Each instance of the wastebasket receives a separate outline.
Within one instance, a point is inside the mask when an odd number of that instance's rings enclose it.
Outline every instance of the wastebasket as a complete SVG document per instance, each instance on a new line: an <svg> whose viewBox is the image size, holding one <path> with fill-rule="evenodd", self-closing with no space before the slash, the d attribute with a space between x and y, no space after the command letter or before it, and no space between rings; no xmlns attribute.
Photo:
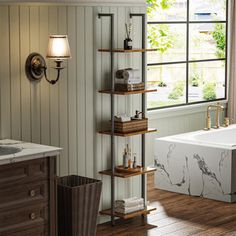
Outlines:
<svg viewBox="0 0 236 236"><path fill-rule="evenodd" d="M58 190L58 236L95 236L96 234L97 219L101 192L102 186L102 182L99 180L73 175L69 176L63 177L58 178L58 182L57 186Z"/></svg>

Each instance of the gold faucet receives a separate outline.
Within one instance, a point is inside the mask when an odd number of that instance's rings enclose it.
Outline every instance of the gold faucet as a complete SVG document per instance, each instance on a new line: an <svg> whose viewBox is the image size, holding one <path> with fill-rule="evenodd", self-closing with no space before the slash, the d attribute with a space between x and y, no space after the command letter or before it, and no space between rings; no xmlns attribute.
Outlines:
<svg viewBox="0 0 236 236"><path fill-rule="evenodd" d="M220 104L220 103L215 104L217 105L210 104L212 105L208 105L207 110L206 126L204 129L205 131L206 129L206 131L211 129L211 119L210 110L213 108L217 109L216 110L215 125L213 128L218 129L220 127L219 116L220 111L221 111L225 108L221 105Z"/></svg>

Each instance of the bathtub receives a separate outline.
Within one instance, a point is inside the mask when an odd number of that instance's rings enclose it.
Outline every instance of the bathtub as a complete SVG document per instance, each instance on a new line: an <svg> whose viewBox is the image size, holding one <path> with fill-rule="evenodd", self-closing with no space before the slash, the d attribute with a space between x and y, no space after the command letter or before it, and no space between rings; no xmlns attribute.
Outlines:
<svg viewBox="0 0 236 236"><path fill-rule="evenodd" d="M172 138L178 141L178 140L184 142L200 144L206 146L214 146L232 149L236 149L236 125L232 125L226 128L213 129L209 131L204 131L204 130L177 135L173 136L169 136L169 138Z"/></svg>
<svg viewBox="0 0 236 236"><path fill-rule="evenodd" d="M154 147L155 159L154 159L157 170L155 177L155 186L156 188L189 195L203 197L228 202L236 202L236 125L232 125L226 128L221 128L216 130L204 131L203 130L155 139Z"/></svg>

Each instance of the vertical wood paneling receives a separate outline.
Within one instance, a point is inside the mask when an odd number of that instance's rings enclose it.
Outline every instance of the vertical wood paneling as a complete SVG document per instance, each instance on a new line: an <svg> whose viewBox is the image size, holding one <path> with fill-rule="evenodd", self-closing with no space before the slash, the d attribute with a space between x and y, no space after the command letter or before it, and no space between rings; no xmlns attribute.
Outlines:
<svg viewBox="0 0 236 236"><path fill-rule="evenodd" d="M54 85L49 87L50 91L50 102L49 100L50 106L50 131L51 145L55 146L59 146L60 142L59 131L59 104L58 106L59 101L58 88L58 82ZM50 6L49 9L49 34L57 34L58 30L58 11L57 7ZM60 174L60 166L61 156L58 162L57 160L57 173ZM51 70L49 70L49 77L55 78L55 71Z"/></svg>
<svg viewBox="0 0 236 236"><path fill-rule="evenodd" d="M77 18L76 13L76 8L72 7L68 7L67 13L68 21L68 36L70 43L71 52L73 60L69 60L68 67L68 147L68 151L69 173L72 174L77 174L78 161L77 150L77 97L76 93L77 87L77 80L76 73L77 59L76 55L77 49L76 43L77 37L76 32L77 34L77 29L76 22Z"/></svg>
<svg viewBox="0 0 236 236"><path fill-rule="evenodd" d="M4 138L10 138L11 136L11 85L10 78L11 80L10 69L10 35L9 30L10 32L9 11L9 7L7 6L1 6L0 9L0 48L1 53L0 54L0 79L1 85L0 89L1 93L1 117L0 122L1 120L1 137Z"/></svg>
<svg viewBox="0 0 236 236"><path fill-rule="evenodd" d="M86 134L85 125L86 120L85 115L85 46L84 48L85 42L85 12L84 7L77 7L77 23L76 21L77 29L77 43L77 57L77 110L77 133L78 139L77 143L78 147L77 146L78 164L78 174L81 175L85 175L86 152L85 151L86 148L85 143L85 132Z"/></svg>
<svg viewBox="0 0 236 236"><path fill-rule="evenodd" d="M40 104L41 100L40 91L40 82L36 81L32 82L31 83L31 124L32 138L32 142L39 143L41 142L41 123L40 116L41 118L40 109ZM33 7L30 7L30 52L39 52L39 7L35 6L31 6Z"/></svg>
<svg viewBox="0 0 236 236"><path fill-rule="evenodd" d="M63 149L60 156L60 173L62 176L67 175L69 171L68 158L68 96L68 83L67 72L67 68L63 70L62 71L60 78L61 77L58 83L59 89L59 122L60 130L59 128L60 141L60 145ZM68 33L67 32L67 7L58 7L58 33L63 35ZM67 61L64 61L65 66L67 66Z"/></svg>
<svg viewBox="0 0 236 236"><path fill-rule="evenodd" d="M19 7L17 6L11 6L10 9L10 57L11 63L10 61L11 94L11 119L12 125L11 123L12 131L12 138L18 140L16 139L21 139L21 105L20 101L21 101L20 79L20 54L19 31L20 33L19 24Z"/></svg>
<svg viewBox="0 0 236 236"><path fill-rule="evenodd" d="M102 53L98 52L97 48L102 48L102 23L101 19L98 18L98 13L102 12L102 7L98 7L94 9L94 13L95 35L94 39L95 53L94 53L96 60L94 74L96 85L95 87L96 91L102 89ZM103 141L102 136L98 133L97 132L95 136L96 138L95 143L96 147L95 158L97 159L97 163L95 166L95 171L97 171L97 178L103 180L103 176L99 175L98 172L103 169L103 163L104 159L103 150L103 145L102 147ZM96 102L94 103L96 107L96 115L96 123L95 132L99 130L102 130L102 103L103 95L99 93L95 93ZM100 209L104 209L103 202L104 202L103 197L103 193L102 191Z"/></svg>
<svg viewBox="0 0 236 236"><path fill-rule="evenodd" d="M102 24L100 19L98 19L98 15L101 11L101 7L96 7L98 8L94 8L93 19L94 17L94 48L95 46L94 54L95 64L94 68L95 90L94 98L95 114L96 123L95 128L95 157L97 161L97 163L95 166L95 171L96 175L94 175L98 178L102 178L101 177L98 173L99 170L102 170L103 163L102 146L102 140L101 135L96 132L97 131L102 129L102 112L101 108L102 100L102 95L103 94L96 92L103 88L101 87L102 79L102 70L101 72L102 66L102 53L98 52L97 48L102 48L102 43L101 28Z"/></svg>
<svg viewBox="0 0 236 236"><path fill-rule="evenodd" d="M21 136L22 140L27 141L31 141L31 99L30 86L31 88L30 82L27 77L26 77L24 68L26 59L30 53L30 31L29 24L30 26L29 11L29 7L27 6L21 6L20 9L20 59L21 75L20 73L21 78L20 83L21 81L21 120L22 132Z"/></svg>
<svg viewBox="0 0 236 236"><path fill-rule="evenodd" d="M117 22L117 39L116 37L117 42L117 46L118 48L122 48L123 46L123 42L125 38L125 30L126 14L125 7L118 7L117 10L117 14L116 18ZM117 138L117 154L118 158L117 162L121 165L123 161L123 151L125 147L126 143L126 139L124 138ZM117 99L117 103L116 104L118 112L118 116L120 114L125 114L126 112L126 103L127 97L123 96L119 96ZM126 192L127 192L125 188L126 186L125 184L126 180L121 179L121 181L119 178L117 185L117 190L118 188L117 195L117 199L121 199L125 197L126 197ZM126 65L125 61L126 55L124 54L117 54L117 63L116 65L117 69L122 69L126 68Z"/></svg>
<svg viewBox="0 0 236 236"><path fill-rule="evenodd" d="M101 76L102 74L101 83L101 88L109 88L111 84L110 77L110 54L106 53L102 53L101 63ZM102 143L102 151L103 163L102 169L105 169L110 168L111 160L110 151L111 153L110 144L110 137L106 135L101 135ZM110 48L110 18L108 17L104 17L100 19L102 25L101 28L101 41L102 39L101 47L104 48ZM107 125L107 121L109 121L111 116L110 113L111 104L109 95L103 94L102 97L102 101L101 108L102 114L101 119L102 125L102 129L105 129ZM102 207L105 208L110 207L110 193L111 189L110 178L106 176L102 176L102 180L104 184L106 187L103 192L103 195L102 200L103 198ZM110 11L109 7L102 7L102 13L110 13Z"/></svg>
<svg viewBox="0 0 236 236"><path fill-rule="evenodd" d="M133 47L136 48L141 48L142 46L142 31L141 24L142 26L142 21L141 17L135 17L131 19L132 27L132 31ZM137 136L132 139L132 157L136 152L137 160L138 164L141 164L141 136ZM139 53L137 54L133 54L132 57L132 68L141 70L140 71L140 77L142 76L141 72L142 66L142 55L143 54ZM141 111L142 108L141 103L141 95L135 95L131 97L132 105L132 114L136 114L135 113L136 110ZM141 177L134 177L132 183L132 195L136 196L140 196ZM134 7L130 9L132 13L140 13L140 8L136 7Z"/></svg>
<svg viewBox="0 0 236 236"><path fill-rule="evenodd" d="M117 7L110 7L110 14L111 12L114 16L114 47L117 48L118 46L117 36L118 34L117 14ZM115 157L115 163L118 164L120 159L121 159L120 152L117 145L118 145L118 140L120 139L119 137L115 137ZM119 108L117 105L117 101L120 99L116 96L114 96L114 106L115 115L119 114ZM118 63L117 57L118 59L118 53L114 54L114 69L117 70L118 66L117 61ZM115 178L115 185L117 189L118 190L118 184L120 181L120 179L119 178ZM115 197L117 200L118 194L119 191L118 191L115 191ZM120 188L120 192L124 192L121 190Z"/></svg>
<svg viewBox="0 0 236 236"><path fill-rule="evenodd" d="M93 43L93 8L91 7L85 7L85 27L86 31L84 32L85 34L85 48L86 52L85 57L85 95L86 95L85 99L86 103L85 102L86 124L86 136L85 134L86 142L86 176L93 177L94 175L93 169L94 163L94 152L93 148L94 144L93 142L94 134L94 113L93 100L94 88L93 83L94 85L93 76L93 60L90 59L93 58L93 52L94 48Z"/></svg>
<svg viewBox="0 0 236 236"><path fill-rule="evenodd" d="M50 88L49 90L50 84L43 77L40 83L41 87L40 89L41 97L41 126L41 143L44 144L50 144L50 92ZM49 10L47 6L41 6L39 10L40 26L39 30L40 34L40 52L42 55L46 55L47 47L47 41L49 33L49 23L48 25L49 19Z"/></svg>

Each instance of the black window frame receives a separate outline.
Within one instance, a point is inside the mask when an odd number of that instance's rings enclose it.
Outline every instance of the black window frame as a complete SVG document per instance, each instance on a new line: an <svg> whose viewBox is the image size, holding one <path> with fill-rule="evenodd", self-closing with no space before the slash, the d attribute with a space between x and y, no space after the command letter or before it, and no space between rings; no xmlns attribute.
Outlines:
<svg viewBox="0 0 236 236"><path fill-rule="evenodd" d="M158 110L167 108L171 108L183 106L188 106L198 104L202 104L212 102L223 101L227 100L228 74L228 24L229 0L226 0L226 16L225 20L212 21L208 20L196 21L198 20L190 20L190 0L187 0L187 10L186 21L147 21L148 26L149 25L154 24L185 24L186 26L186 60L184 61L173 61L169 62L153 63L147 63L147 67L156 66L170 65L177 64L186 64L186 102L184 103L172 105L158 107L150 108L146 109L149 111ZM189 102L189 68L191 63L211 62L213 61L225 61L225 94L224 98L220 98L212 100L206 100L193 102ZM194 60L189 60L189 36L190 38L189 29L191 24L207 24L205 23L210 23L212 24L217 23L221 23L225 24L226 30L226 36L225 57L223 58L210 59Z"/></svg>

